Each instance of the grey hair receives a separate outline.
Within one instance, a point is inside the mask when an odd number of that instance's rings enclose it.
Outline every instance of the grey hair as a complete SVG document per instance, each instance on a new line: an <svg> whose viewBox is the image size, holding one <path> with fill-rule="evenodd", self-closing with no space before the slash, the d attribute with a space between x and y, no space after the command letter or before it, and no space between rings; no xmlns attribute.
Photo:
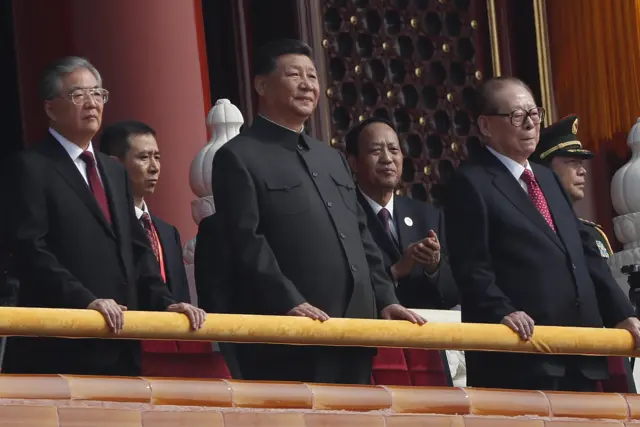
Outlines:
<svg viewBox="0 0 640 427"><path fill-rule="evenodd" d="M70 56L57 60L49 65L44 71L41 78L39 89L40 96L44 101L53 99L59 95L62 87L61 77L78 69L87 69L94 75L100 87L102 86L102 79L98 70L86 59L82 57Z"/></svg>

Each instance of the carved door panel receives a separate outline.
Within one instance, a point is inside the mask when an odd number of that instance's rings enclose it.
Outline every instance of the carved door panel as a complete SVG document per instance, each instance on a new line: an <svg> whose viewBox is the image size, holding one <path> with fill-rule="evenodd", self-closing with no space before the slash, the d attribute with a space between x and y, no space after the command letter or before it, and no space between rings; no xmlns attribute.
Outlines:
<svg viewBox="0 0 640 427"><path fill-rule="evenodd" d="M360 120L373 115L386 116L396 124L405 156L403 177L399 191L421 200L441 199L444 184L462 159L467 158L467 146L478 142L468 109L476 86L484 76L484 44L488 39L486 27L486 5L480 0L327 0L316 2L319 9L322 40L312 40L323 52L315 52L326 78L325 95L327 114L326 125L330 143L338 149L344 149L344 134Z"/></svg>

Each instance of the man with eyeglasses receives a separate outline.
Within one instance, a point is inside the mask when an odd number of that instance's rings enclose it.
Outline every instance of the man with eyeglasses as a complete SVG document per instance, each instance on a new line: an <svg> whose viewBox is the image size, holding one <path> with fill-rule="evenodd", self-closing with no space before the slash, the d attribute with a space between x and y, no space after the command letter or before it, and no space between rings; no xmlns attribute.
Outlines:
<svg viewBox="0 0 640 427"><path fill-rule="evenodd" d="M124 328L124 310L166 310L187 314L193 330L201 327L207 314L187 303L176 303L161 277L157 262L146 236L135 215L131 189L125 168L117 161L95 150L91 141L100 128L103 110L109 94L102 86L101 75L86 59L68 56L50 65L43 74L40 91L50 126L46 139L31 148L23 151L11 162L7 177L7 233L19 284L17 306L97 310L101 313L111 331L116 334ZM4 369L6 373L111 375L140 376L140 343L136 341L14 337L9 340Z"/></svg>
<svg viewBox="0 0 640 427"><path fill-rule="evenodd" d="M463 322L476 323L503 323L517 333L522 340L530 340L534 332L534 323L541 325L624 328L630 331L639 345L640 338L639 322L630 303L611 275L593 240L575 215L571 201L560 180L550 169L528 162L538 143L544 110L536 105L530 89L519 79L508 77L488 80L478 88L474 114L484 145L470 161L459 168L449 184L445 206L446 228L452 272L461 293ZM608 378L607 359L602 357L476 352L466 352L468 386L515 389L581 391L596 391L599 381Z"/></svg>

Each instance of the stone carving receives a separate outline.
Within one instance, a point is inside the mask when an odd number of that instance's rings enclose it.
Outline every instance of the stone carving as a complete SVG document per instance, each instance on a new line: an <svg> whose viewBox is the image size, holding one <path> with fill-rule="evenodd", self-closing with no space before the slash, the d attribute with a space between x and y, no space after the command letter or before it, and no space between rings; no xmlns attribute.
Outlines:
<svg viewBox="0 0 640 427"><path fill-rule="evenodd" d="M198 198L192 201L191 208L193 220L198 224L204 218L213 214L215 210L212 193L212 164L214 156L219 148L239 133L244 121L243 117L239 109L227 99L219 99L208 113L206 122L211 136L208 142L198 153L191 164L189 178L191 189ZM196 242L195 237L183 247L183 256L192 297L196 299L194 272L194 253ZM192 302L197 305L197 300Z"/></svg>
<svg viewBox="0 0 640 427"><path fill-rule="evenodd" d="M622 266L632 264L640 264L640 117L628 135L627 143L632 153L631 159L615 173L611 185L611 195L614 208L619 215L613 219L614 230L617 238L623 245L623 250L614 254L609 260L609 264L616 279L622 288L627 292L629 288L626 276L622 274L620 270Z"/></svg>

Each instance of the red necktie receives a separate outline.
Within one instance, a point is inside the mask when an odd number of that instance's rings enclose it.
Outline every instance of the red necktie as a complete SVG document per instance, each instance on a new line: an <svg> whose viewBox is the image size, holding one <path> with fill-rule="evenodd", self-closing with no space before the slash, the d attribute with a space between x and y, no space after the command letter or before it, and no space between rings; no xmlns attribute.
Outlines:
<svg viewBox="0 0 640 427"><path fill-rule="evenodd" d="M386 232L393 241L393 237L390 229L390 225L389 222L391 217L390 213L386 208L382 208L378 213L378 217L382 223L383 226Z"/></svg>
<svg viewBox="0 0 640 427"><path fill-rule="evenodd" d="M111 223L111 219L109 209L108 200L103 186L98 175L94 154L88 151L84 151L80 156L82 160L86 163L86 167L89 186L108 223Z"/></svg>
<svg viewBox="0 0 640 427"><path fill-rule="evenodd" d="M552 218L546 199L539 186L533 174L530 170L525 169L521 176L521 178L527 185L529 196L536 207L554 232L556 231L555 225Z"/></svg>
<svg viewBox="0 0 640 427"><path fill-rule="evenodd" d="M162 257L159 238L155 229L152 222L149 214L145 212L140 219L146 232L153 251L160 266L161 274L162 278L166 283L166 278L165 274L164 263Z"/></svg>

